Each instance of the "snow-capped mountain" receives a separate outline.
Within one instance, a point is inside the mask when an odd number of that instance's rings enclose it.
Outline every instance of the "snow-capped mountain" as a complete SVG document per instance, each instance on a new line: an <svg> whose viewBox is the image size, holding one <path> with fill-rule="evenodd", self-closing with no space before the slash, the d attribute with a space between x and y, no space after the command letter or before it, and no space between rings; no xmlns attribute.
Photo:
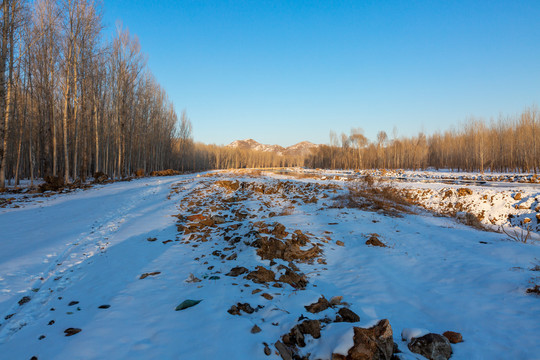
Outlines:
<svg viewBox="0 0 540 360"><path fill-rule="evenodd" d="M279 145L272 145L262 144L252 139L247 139L245 140L237 140L230 143L227 147L235 148L252 150L266 152L273 152L279 155L300 156L304 156L308 154L314 148L319 146L308 141L304 141L291 146L285 148Z"/></svg>

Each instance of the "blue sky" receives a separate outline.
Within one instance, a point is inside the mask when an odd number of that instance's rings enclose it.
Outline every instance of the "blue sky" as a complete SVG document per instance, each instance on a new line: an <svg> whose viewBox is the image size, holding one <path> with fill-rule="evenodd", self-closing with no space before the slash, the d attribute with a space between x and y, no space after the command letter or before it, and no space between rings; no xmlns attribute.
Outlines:
<svg viewBox="0 0 540 360"><path fill-rule="evenodd" d="M413 0L393 1L217 1L189 0L179 1L109 0L104 3L106 24L111 34L118 19L140 38L143 51L147 53L149 66L174 103L178 113L185 108L193 123L195 140L207 143L226 144L236 139L253 138L260 142L287 146L305 140L327 144L330 130L348 133L351 128L362 127L367 137L375 140L377 131L384 130L391 136L394 126L400 136L448 129L473 116L487 119L516 114L540 101L540 1L458 1Z"/></svg>

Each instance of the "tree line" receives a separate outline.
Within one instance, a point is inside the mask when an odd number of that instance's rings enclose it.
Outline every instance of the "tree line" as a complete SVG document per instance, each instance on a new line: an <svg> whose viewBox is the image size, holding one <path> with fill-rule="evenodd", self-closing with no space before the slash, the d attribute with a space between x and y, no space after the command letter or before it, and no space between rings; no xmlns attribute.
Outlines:
<svg viewBox="0 0 540 360"><path fill-rule="evenodd" d="M182 154L175 151L182 151L191 136L191 124L184 112L179 120L168 96L149 70L138 39L120 25L116 25L116 32L112 39L105 39L101 8L98 2L90 0L2 0L0 7L0 188L5 187L6 179L36 178L61 177L65 183L88 177L97 172L103 172L115 178L127 176L140 168L146 172L172 167L182 167Z"/></svg>
<svg viewBox="0 0 540 360"><path fill-rule="evenodd" d="M501 116L497 119L488 121L471 117L457 128L428 135L421 132L413 137L397 137L397 132L395 128L391 140L386 132L380 130L375 141L369 141L363 134L362 129L352 129L350 134L337 135L331 131L329 144L320 146L310 155L306 157L304 165L311 168L352 169L370 169L375 168L398 169L425 169L429 167L483 172L488 171L533 172L537 174L540 170L540 118L538 109L534 107L525 110L517 116Z"/></svg>

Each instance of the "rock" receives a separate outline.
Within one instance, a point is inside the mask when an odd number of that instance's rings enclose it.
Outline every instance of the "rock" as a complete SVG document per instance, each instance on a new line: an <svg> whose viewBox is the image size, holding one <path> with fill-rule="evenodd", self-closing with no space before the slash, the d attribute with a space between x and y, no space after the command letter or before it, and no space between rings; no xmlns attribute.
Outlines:
<svg viewBox="0 0 540 360"><path fill-rule="evenodd" d="M77 328L69 328L65 330L64 331L66 337L75 335L76 334L82 331L81 329Z"/></svg>
<svg viewBox="0 0 540 360"><path fill-rule="evenodd" d="M101 305L97 308L102 309L106 309L110 308L110 305L106 304L107 305Z"/></svg>
<svg viewBox="0 0 540 360"><path fill-rule="evenodd" d="M332 359L361 360L386 360L392 358L394 346L392 329L387 319L385 319L380 321L377 325L367 329L364 328L354 327L354 335L353 339L354 343L353 347L349 350L346 357L336 354L332 354Z"/></svg>
<svg viewBox="0 0 540 360"><path fill-rule="evenodd" d="M157 241L157 238L153 237L154 238L150 237L146 239L148 240L146 241L153 242Z"/></svg>
<svg viewBox="0 0 540 360"><path fill-rule="evenodd" d="M140 277L140 279L144 279L149 276L154 276L162 273L158 271L157 272L143 273Z"/></svg>
<svg viewBox="0 0 540 360"><path fill-rule="evenodd" d="M455 344L463 342L463 339L461 333L456 332L452 331L447 331L443 333L443 336L447 338L448 339L450 343Z"/></svg>
<svg viewBox="0 0 540 360"><path fill-rule="evenodd" d="M431 360L445 360L449 359L452 354L452 349L449 340L445 337L438 334L430 333L418 338L414 338L408 345L410 351L421 355Z"/></svg>
<svg viewBox="0 0 540 360"><path fill-rule="evenodd" d="M267 293L263 293L262 295L261 293L261 296L268 300L272 300L273 298L273 296Z"/></svg>
<svg viewBox="0 0 540 360"><path fill-rule="evenodd" d="M21 298L18 302L19 306L21 306L29 302L32 299L29 296L25 296Z"/></svg>
<svg viewBox="0 0 540 360"><path fill-rule="evenodd" d="M203 300L192 300L188 299L186 300L185 300L175 308L175 311L180 311L194 306L200 303Z"/></svg>
<svg viewBox="0 0 540 360"><path fill-rule="evenodd" d="M471 189L467 188L461 188L457 190L458 197L459 196L463 196L472 195L473 193L473 191Z"/></svg>
<svg viewBox="0 0 540 360"><path fill-rule="evenodd" d="M305 335L310 335L314 338L317 339L321 337L320 330L321 332L321 325L319 320L304 320L303 322L298 325L297 326L301 333Z"/></svg>
<svg viewBox="0 0 540 360"><path fill-rule="evenodd" d="M338 312L338 313L341 317L343 322L349 322L351 323L358 322L360 321L360 317L355 313L354 312L347 308L341 308Z"/></svg>
<svg viewBox="0 0 540 360"><path fill-rule="evenodd" d="M243 311L249 314L251 314L256 311L251 307L249 303L237 303L236 305L232 305L230 309L226 311L232 315L241 315L241 311Z"/></svg>
<svg viewBox="0 0 540 360"><path fill-rule="evenodd" d="M331 306L335 306L341 304L341 302L343 298L343 296L335 296L331 298L330 301Z"/></svg>
<svg viewBox="0 0 540 360"><path fill-rule="evenodd" d="M69 306L73 306L80 303L78 302L80 301L72 301L67 305Z"/></svg>
<svg viewBox="0 0 540 360"><path fill-rule="evenodd" d="M307 278L303 274L301 275L288 268L286 268L285 274L281 275L279 279L280 282L286 283L297 289L304 289L308 283Z"/></svg>
<svg viewBox="0 0 540 360"><path fill-rule="evenodd" d="M190 274L186 280L185 281L185 282L190 283L196 283L201 282L201 280L193 275L191 272Z"/></svg>
<svg viewBox="0 0 540 360"><path fill-rule="evenodd" d="M246 277L246 279L251 280L256 283L265 283L275 281L275 273L272 271L265 268L261 266L257 266L257 270L250 272Z"/></svg>
<svg viewBox="0 0 540 360"><path fill-rule="evenodd" d="M278 238L282 239L288 235L288 233L284 230L286 229L284 225L276 222L275 224L274 222L274 228L272 231L272 235L276 236Z"/></svg>
<svg viewBox="0 0 540 360"><path fill-rule="evenodd" d="M275 346L278 351L280 355L283 360L293 360L292 353L291 349L289 348L279 341L278 340L275 344Z"/></svg>
<svg viewBox="0 0 540 360"><path fill-rule="evenodd" d="M244 267L239 266L231 269L226 275L229 276L235 277L243 274L248 272L249 271L248 269Z"/></svg>
<svg viewBox="0 0 540 360"><path fill-rule="evenodd" d="M514 195L514 200L518 201L522 199L522 193L519 192Z"/></svg>
<svg viewBox="0 0 540 360"><path fill-rule="evenodd" d="M264 354L268 356L270 356L272 352L271 351L271 350L268 345L268 344L265 343L264 346Z"/></svg>
<svg viewBox="0 0 540 360"><path fill-rule="evenodd" d="M332 306L324 296L320 297L317 302L309 305L305 307L308 312L314 313L318 313L327 309Z"/></svg>
<svg viewBox="0 0 540 360"><path fill-rule="evenodd" d="M340 246L344 246L344 242L339 240L337 240L336 243L336 245Z"/></svg>
<svg viewBox="0 0 540 360"><path fill-rule="evenodd" d="M376 246L381 247L386 247L386 245L380 241L377 235L378 234L372 234L368 240L366 241L366 245Z"/></svg>
<svg viewBox="0 0 540 360"><path fill-rule="evenodd" d="M258 333L262 331L257 325L254 325L251 330L251 333L254 334Z"/></svg>
<svg viewBox="0 0 540 360"><path fill-rule="evenodd" d="M46 338L46 336L44 335L40 335L42 336L39 336L38 340L42 340Z"/></svg>

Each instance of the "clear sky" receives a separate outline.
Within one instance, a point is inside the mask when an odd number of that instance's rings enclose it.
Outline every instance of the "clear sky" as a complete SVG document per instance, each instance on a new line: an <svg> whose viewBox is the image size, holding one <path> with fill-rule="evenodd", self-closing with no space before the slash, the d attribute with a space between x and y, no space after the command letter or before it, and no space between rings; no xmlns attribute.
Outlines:
<svg viewBox="0 0 540 360"><path fill-rule="evenodd" d="M458 0L345 1L261 0L246 1L166 0L106 0L104 6L106 23L112 33L116 20L121 20L140 40L151 70L168 93L178 113L185 108L193 123L195 140L207 143L226 144L237 139L253 138L259 142L286 146L305 140L327 144L330 130L348 133L352 127L362 127L369 139L374 139L379 130L385 130L391 137L395 125L399 136L448 129L470 117L497 118L499 114L512 115L540 102L540 1Z"/></svg>

